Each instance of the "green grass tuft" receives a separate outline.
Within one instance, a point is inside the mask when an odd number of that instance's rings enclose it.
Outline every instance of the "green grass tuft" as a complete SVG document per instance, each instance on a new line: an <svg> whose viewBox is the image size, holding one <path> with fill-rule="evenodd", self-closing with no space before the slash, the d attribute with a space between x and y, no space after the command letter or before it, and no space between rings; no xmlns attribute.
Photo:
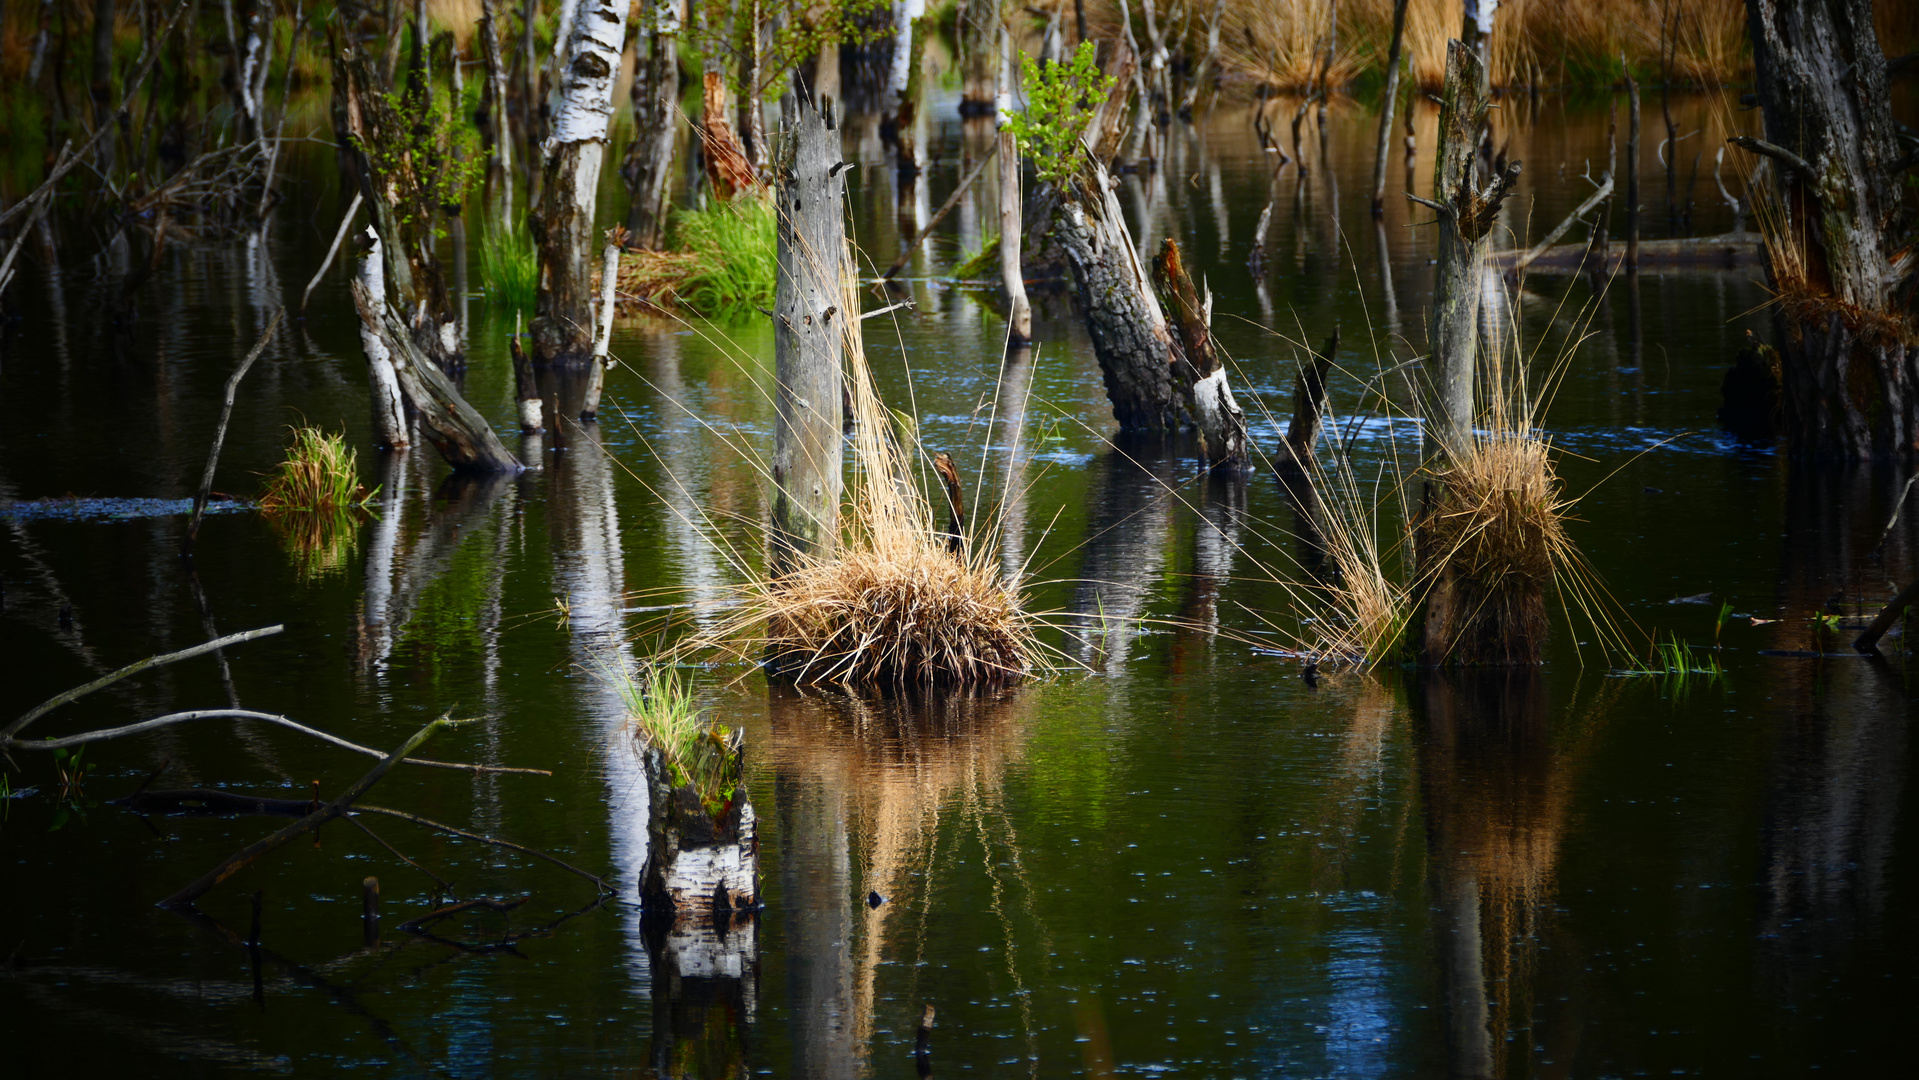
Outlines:
<svg viewBox="0 0 1919 1080"><path fill-rule="evenodd" d="M494 229L484 237L480 251L482 280L489 303L517 310L534 308L537 297L539 270L537 251L530 236L520 231L502 232Z"/></svg>
<svg viewBox="0 0 1919 1080"><path fill-rule="evenodd" d="M675 248L699 257L694 270L680 282L677 291L680 301L701 315L717 317L774 306L777 268L776 213L770 198L743 197L705 210L683 210L674 215Z"/></svg>
<svg viewBox="0 0 1919 1080"><path fill-rule="evenodd" d="M742 732L708 720L698 706L690 681L672 666L652 662L635 675L616 670L607 675L624 702L637 739L663 754L674 788L692 787L709 815L718 818L727 810L741 784Z"/></svg>

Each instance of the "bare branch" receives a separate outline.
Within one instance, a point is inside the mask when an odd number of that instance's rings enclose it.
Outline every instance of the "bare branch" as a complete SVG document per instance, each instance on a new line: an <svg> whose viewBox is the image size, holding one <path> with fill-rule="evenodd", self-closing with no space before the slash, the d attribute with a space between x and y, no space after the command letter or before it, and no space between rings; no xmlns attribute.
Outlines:
<svg viewBox="0 0 1919 1080"><path fill-rule="evenodd" d="M1742 135L1728 138L1728 142L1754 153L1775 159L1791 167L1800 173L1803 178L1809 181L1816 180L1817 174L1811 164L1789 150L1758 138Z"/></svg>
<svg viewBox="0 0 1919 1080"><path fill-rule="evenodd" d="M176 652L143 659L93 681L58 695L22 715L0 733L0 748L5 748L21 730L40 717L56 708L142 671L188 659L231 645L281 633L285 625L274 626L240 632Z"/></svg>

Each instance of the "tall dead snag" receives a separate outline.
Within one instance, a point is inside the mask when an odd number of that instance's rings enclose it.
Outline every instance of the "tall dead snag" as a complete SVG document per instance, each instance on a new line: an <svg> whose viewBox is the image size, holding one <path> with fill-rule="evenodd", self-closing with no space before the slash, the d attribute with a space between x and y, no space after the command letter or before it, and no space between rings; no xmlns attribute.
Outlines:
<svg viewBox="0 0 1919 1080"><path fill-rule="evenodd" d="M1316 504L1311 483L1313 454L1323 427L1327 395L1326 382L1341 340L1341 330L1336 326L1321 352L1310 355L1297 374L1294 387L1294 409L1274 464L1280 479L1287 490L1302 507Z"/></svg>
<svg viewBox="0 0 1919 1080"><path fill-rule="evenodd" d="M495 207L494 215L500 225L510 228L514 209L512 177L512 138L508 115L507 75L502 56L496 0L482 0L482 18L480 24L483 57L487 71L482 93L479 120L483 143L488 159L486 179L489 196Z"/></svg>
<svg viewBox="0 0 1919 1080"><path fill-rule="evenodd" d="M1393 28L1385 73L1386 77L1382 98L1381 118L1377 142L1371 207L1374 217L1383 216L1387 165L1391 131L1398 91L1403 34L1409 0L1395 0Z"/></svg>
<svg viewBox="0 0 1919 1080"><path fill-rule="evenodd" d="M727 115L724 75L717 71L708 71L703 75L702 98L702 122L698 130L705 160L705 178L714 197L728 202L739 192L749 189L755 182L755 174Z"/></svg>
<svg viewBox="0 0 1919 1080"><path fill-rule="evenodd" d="M380 75L378 62L370 53L349 45L334 57L335 90L355 159L363 193L376 233L386 241L382 249L385 275L400 308L409 314L409 335L420 351L445 368L458 364L457 318L436 251L435 225L440 209L435 193L446 162L434 159L427 116L402 116ZM425 109L416 102L408 107Z"/></svg>
<svg viewBox="0 0 1919 1080"><path fill-rule="evenodd" d="M1002 21L999 33L1000 62L997 104L998 127L1000 258L1003 288L1007 296L1010 344L1021 345L1031 341L1031 305L1025 288L1021 256L1021 211L1018 143L1014 133L1006 124L1011 115L1014 86L1014 45L1009 27Z"/></svg>
<svg viewBox="0 0 1919 1080"><path fill-rule="evenodd" d="M594 343L592 260L597 185L613 109L613 92L619 69L627 5L613 0L574 0L572 21L564 47L558 102L546 142L539 209L530 219L540 261L539 290L531 332L536 360L551 365L583 365L590 359Z"/></svg>
<svg viewBox="0 0 1919 1080"><path fill-rule="evenodd" d="M834 545L842 483L842 335L844 320L858 318L858 311L842 311L845 250L843 207L845 162L840 159L838 131L811 102L802 102L787 119L776 148L774 171L778 183L777 266L775 315L776 401L772 567L774 578L794 570L803 558L828 554Z"/></svg>
<svg viewBox="0 0 1919 1080"><path fill-rule="evenodd" d="M1483 191L1474 180L1474 160L1490 104L1484 69L1476 52L1455 39L1448 44L1446 73L1438 129L1439 146L1434 177L1435 202L1407 193L1407 198L1437 212L1439 236L1425 413L1429 431L1448 452L1463 453L1472 431L1474 412L1474 381L1482 290L1490 233L1501 205L1521 171L1515 160Z"/></svg>
<svg viewBox="0 0 1919 1080"><path fill-rule="evenodd" d="M642 32L645 49L636 63L631 95L636 130L620 172L632 197L627 222L630 246L656 250L664 246L668 195L671 184L679 97L678 40L681 31L680 0L656 0L647 6Z"/></svg>
<svg viewBox="0 0 1919 1080"><path fill-rule="evenodd" d="M1182 262L1177 242L1167 237L1155 262L1155 275L1177 331L1173 367L1186 407L1203 441L1210 468L1231 474L1243 471L1248 462L1244 416L1234 398L1210 330L1211 298L1210 288L1202 300Z"/></svg>
<svg viewBox="0 0 1919 1080"><path fill-rule="evenodd" d="M1772 213L1762 215L1770 275L1779 302L1775 315L1784 381L1785 428L1790 449L1797 456L1854 459L1907 455L1919 448L1919 387L1913 365L1919 358L1919 332L1911 311L1919 263L1909 242L1910 217L1902 204L1901 176L1916 160L1902 151L1891 111L1886 62L1876 37L1870 0L1748 0L1749 24L1766 138L1734 137L1734 144L1771 158Z"/></svg>

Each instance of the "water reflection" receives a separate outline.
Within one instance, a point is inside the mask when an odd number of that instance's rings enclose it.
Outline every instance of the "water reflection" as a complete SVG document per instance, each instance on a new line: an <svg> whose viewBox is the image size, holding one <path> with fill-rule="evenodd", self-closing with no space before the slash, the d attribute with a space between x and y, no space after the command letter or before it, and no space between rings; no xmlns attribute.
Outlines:
<svg viewBox="0 0 1919 1080"><path fill-rule="evenodd" d="M771 731L769 755L774 781L774 815L781 840L780 872L794 1077L850 1077L863 1074L879 1028L904 1043L936 986L920 987L918 975L930 943L940 936L945 878L962 859L955 849L969 836L983 847L993 879L989 904L1004 930L995 961L1018 986L1020 961L1015 925L1030 930L1035 924L1031 910L1012 911L1013 897L1028 898L1018 836L1002 797L1005 771L1022 750L1030 699L1018 689L991 696L948 694L908 702L815 696L776 686L768 690ZM907 985L881 984L882 973L905 962ZM1028 1042L1037 1037L1027 997L1018 997Z"/></svg>

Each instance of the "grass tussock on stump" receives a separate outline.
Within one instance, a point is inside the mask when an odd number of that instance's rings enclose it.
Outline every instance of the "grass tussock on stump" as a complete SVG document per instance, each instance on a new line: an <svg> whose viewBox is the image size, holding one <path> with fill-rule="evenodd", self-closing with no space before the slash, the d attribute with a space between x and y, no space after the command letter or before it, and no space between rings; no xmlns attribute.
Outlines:
<svg viewBox="0 0 1919 1080"><path fill-rule="evenodd" d="M311 427L296 428L285 459L267 475L257 504L268 524L279 537L301 581L307 581L343 570L357 553L359 528L366 505L373 495L358 479L357 454L340 436Z"/></svg>

